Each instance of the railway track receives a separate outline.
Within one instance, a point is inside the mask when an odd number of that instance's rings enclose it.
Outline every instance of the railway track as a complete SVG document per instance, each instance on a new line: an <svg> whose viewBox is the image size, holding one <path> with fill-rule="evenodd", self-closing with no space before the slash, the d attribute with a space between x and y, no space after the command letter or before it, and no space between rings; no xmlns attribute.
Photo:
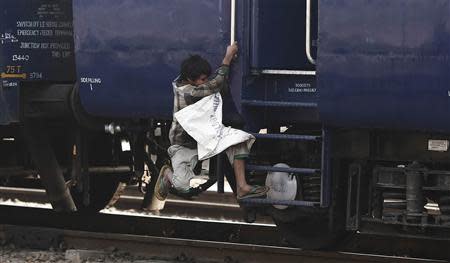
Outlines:
<svg viewBox="0 0 450 263"><path fill-rule="evenodd" d="M128 213L123 214L119 213L79 214L80 213L73 214L57 213L48 209L11 206L0 206L0 223L5 224L40 227L67 229L79 231L141 235L171 238L200 239L209 241L232 242L263 245L282 246L283 242L280 237L274 225L268 224L251 224L213 219L185 218L169 216L171 217L142 213L138 214Z"/></svg>
<svg viewBox="0 0 450 263"><path fill-rule="evenodd" d="M255 224L249 224L242 222L241 212L232 195L205 194L203 198L197 199L194 204L189 201L174 199L166 204L166 208L159 214L148 213L139 210L141 199L136 191L127 190L114 209L106 209L102 213L94 215L70 214L61 214L55 213L49 209L22 207L13 206L14 202L7 206L0 206L0 223L19 226L27 229L31 227L49 229L57 228L56 232L63 233L67 230L71 233L81 232L85 237L93 232L94 240L99 236L105 236L118 237L121 241L127 236L132 236L138 240L147 240L151 246L162 246L163 239L176 240L182 243L197 242L210 242L230 245L230 251L237 249L233 246L253 246L257 249L285 247L280 257L291 257L284 255L286 251L298 251L288 247L271 222L262 220ZM404 238L374 235L357 234L343 240L334 249L344 251L334 255L331 262L351 262L342 260L342 255L356 255L361 252L368 254L405 255L438 259L449 259L448 242L441 240L422 240L409 237ZM35 190L15 188L0 188L0 198L3 196L24 201L40 201L45 208L45 193L40 190ZM48 246L57 247L53 242L62 238L49 235L41 235L40 243ZM385 258L372 256L369 261L354 261L358 262L401 262L396 259L409 260L402 257L390 257L391 261L379 261ZM83 249L97 249L102 247L92 245L92 248L77 245L72 247ZM115 247L128 250L128 246L119 244ZM27 230L22 236L29 236L31 230ZM53 237L45 241L41 236L48 236ZM160 240L162 244L151 243L156 240ZM90 241L80 242L80 244L89 244ZM147 245L136 245L143 249ZM308 262L325 262L323 261L304 261ZM8 229L15 229L11 225ZM25 238L14 239L20 241ZM169 251L183 251L179 249Z"/></svg>
<svg viewBox="0 0 450 263"><path fill-rule="evenodd" d="M88 232L49 228L23 227L8 225L0 225L0 236L4 239L20 239L24 242L28 242L29 246L38 240L41 247L46 239L57 243L61 246L73 249L106 250L113 248L117 248L137 256L151 257L162 260L190 262L246 262L251 263L280 262L339 263L344 262L348 263L357 262L397 262L401 263L418 262L447 262L440 260L430 260L413 258L385 256L342 252L304 251L293 248L223 242L149 236L142 236L123 234Z"/></svg>

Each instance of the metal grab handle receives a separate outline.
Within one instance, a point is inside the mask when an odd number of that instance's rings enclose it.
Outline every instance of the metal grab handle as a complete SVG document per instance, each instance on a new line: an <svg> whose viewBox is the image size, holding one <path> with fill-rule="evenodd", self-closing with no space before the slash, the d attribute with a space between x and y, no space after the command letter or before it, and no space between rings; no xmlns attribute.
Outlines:
<svg viewBox="0 0 450 263"><path fill-rule="evenodd" d="M236 0L231 0L231 20L230 41L230 45L234 43L235 41L235 31L236 13Z"/></svg>
<svg viewBox="0 0 450 263"><path fill-rule="evenodd" d="M305 44L306 49L306 53L307 57L310 62L311 63L315 65L316 63L315 59L312 57L311 50L311 0L306 0L306 46Z"/></svg>

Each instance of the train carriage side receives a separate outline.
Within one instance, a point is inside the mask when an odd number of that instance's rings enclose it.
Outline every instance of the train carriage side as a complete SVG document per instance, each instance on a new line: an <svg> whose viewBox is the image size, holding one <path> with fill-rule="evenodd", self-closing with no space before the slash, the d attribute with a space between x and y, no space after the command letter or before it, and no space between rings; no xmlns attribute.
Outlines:
<svg viewBox="0 0 450 263"><path fill-rule="evenodd" d="M353 230L388 231L392 234L410 234L448 238L450 178L448 172L450 168L448 147L450 136L449 116L450 106L448 87L450 82L449 71L450 0L427 1L416 0L408 1L344 1L322 0L319 4L319 19L318 84L320 88L319 110L323 124L334 129L333 157L347 162L347 173L340 175L348 181L347 218L347 228ZM417 234L418 228L423 232Z"/></svg>
<svg viewBox="0 0 450 263"><path fill-rule="evenodd" d="M102 1L80 1L74 1L77 70L80 98L84 108L90 115L120 118L140 118L171 119L173 105L171 83L177 76L181 61L190 54L199 53L207 58L214 66L219 64L226 46L229 41L230 20L229 9L229 1L153 1L149 2L139 1L123 1L113 4L107 4Z"/></svg>

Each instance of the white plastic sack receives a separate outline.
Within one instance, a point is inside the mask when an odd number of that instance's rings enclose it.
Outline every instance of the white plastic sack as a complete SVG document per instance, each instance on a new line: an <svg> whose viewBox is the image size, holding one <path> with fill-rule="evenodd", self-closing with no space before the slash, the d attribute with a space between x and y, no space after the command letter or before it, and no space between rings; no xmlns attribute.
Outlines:
<svg viewBox="0 0 450 263"><path fill-rule="evenodd" d="M208 159L222 152L231 146L244 142L246 142L249 150L256 139L254 136L243 131L229 127L225 127L222 123L222 99L220 93L215 93L202 99L194 104L188 106L174 114L175 117L186 132L197 141L198 147L198 156L199 160L203 160Z"/></svg>

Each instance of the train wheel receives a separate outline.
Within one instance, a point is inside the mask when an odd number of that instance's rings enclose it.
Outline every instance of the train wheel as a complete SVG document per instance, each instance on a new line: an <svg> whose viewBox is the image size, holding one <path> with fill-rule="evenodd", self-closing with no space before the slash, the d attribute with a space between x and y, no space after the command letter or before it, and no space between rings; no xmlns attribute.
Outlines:
<svg viewBox="0 0 450 263"><path fill-rule="evenodd" d="M77 208L77 211L83 213L94 213L98 212L106 207L113 201L117 201L119 195L123 189L123 185L120 181L120 177L116 175L111 175L103 174L101 175L91 175L89 178L89 192L85 194L83 191L79 192L76 186L71 189L72 196Z"/></svg>

